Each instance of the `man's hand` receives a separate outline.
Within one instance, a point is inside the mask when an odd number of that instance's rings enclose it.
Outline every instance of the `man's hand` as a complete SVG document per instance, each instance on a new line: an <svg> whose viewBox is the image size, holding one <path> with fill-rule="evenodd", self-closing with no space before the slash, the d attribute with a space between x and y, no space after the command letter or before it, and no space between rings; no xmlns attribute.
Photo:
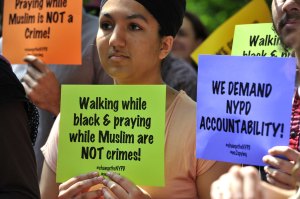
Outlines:
<svg viewBox="0 0 300 199"><path fill-rule="evenodd" d="M29 55L24 58L24 61L28 63L28 69L26 74L21 81L28 96L31 101L38 107L45 110L50 112L56 116L57 116L60 111L60 85L53 72L49 69L47 65L40 60L34 56Z"/></svg>

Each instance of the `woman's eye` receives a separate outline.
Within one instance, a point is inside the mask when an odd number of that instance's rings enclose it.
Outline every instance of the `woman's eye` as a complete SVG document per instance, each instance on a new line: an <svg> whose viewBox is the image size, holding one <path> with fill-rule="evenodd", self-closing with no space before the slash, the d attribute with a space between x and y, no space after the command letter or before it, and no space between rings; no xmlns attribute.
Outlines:
<svg viewBox="0 0 300 199"><path fill-rule="evenodd" d="M110 23L104 22L100 24L101 29L106 30L108 30L112 29L112 25Z"/></svg>
<svg viewBox="0 0 300 199"><path fill-rule="evenodd" d="M129 30L141 30L141 27L139 25L135 24L130 24L129 28L131 29Z"/></svg>

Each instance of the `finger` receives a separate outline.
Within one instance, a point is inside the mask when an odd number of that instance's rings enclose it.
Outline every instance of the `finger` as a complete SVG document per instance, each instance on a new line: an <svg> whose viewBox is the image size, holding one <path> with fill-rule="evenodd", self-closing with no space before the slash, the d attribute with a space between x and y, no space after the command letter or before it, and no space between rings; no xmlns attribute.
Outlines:
<svg viewBox="0 0 300 199"><path fill-rule="evenodd" d="M292 174L291 174L295 180L299 185L300 177L300 159L298 159L295 163L294 167L292 169Z"/></svg>
<svg viewBox="0 0 300 199"><path fill-rule="evenodd" d="M29 74L33 79L37 80L41 78L42 77L42 73L38 70L32 66L30 65L29 65L27 70L27 74Z"/></svg>
<svg viewBox="0 0 300 199"><path fill-rule="evenodd" d="M94 199L98 198L97 199L102 196L103 196L103 191L101 190L97 190L93 191L81 194L75 197L74 199Z"/></svg>
<svg viewBox="0 0 300 199"><path fill-rule="evenodd" d="M261 194L260 189L260 178L257 170L253 167L243 167L242 170L243 170L241 173L243 180L243 197L241 198L249 198L254 199L259 198Z"/></svg>
<svg viewBox="0 0 300 199"><path fill-rule="evenodd" d="M275 157L270 155L267 155L263 157L263 161L267 164L274 168L276 168L283 172L290 174L291 174L294 164L291 162L290 161Z"/></svg>
<svg viewBox="0 0 300 199"><path fill-rule="evenodd" d="M117 199L107 188L103 187L102 190L104 198L105 199Z"/></svg>
<svg viewBox="0 0 300 199"><path fill-rule="evenodd" d="M74 177L63 183L60 186L59 185L60 189L64 190L69 188L70 187L74 184L81 181L94 178L99 176L99 173L97 172L92 172L85 174Z"/></svg>
<svg viewBox="0 0 300 199"><path fill-rule="evenodd" d="M103 178L104 177L95 177L91 179L87 179L82 181L77 182L69 187L70 188L66 189L65 190L60 187L59 186L60 194L59 192L60 197L65 198L71 198L75 196L79 196L79 193L83 199L85 195L83 195L83 193L87 193L87 190L93 186L102 182ZM94 192L93 190L92 192Z"/></svg>
<svg viewBox="0 0 300 199"><path fill-rule="evenodd" d="M21 82L27 95L33 90L26 84L28 83L21 81L23 82Z"/></svg>
<svg viewBox="0 0 300 199"><path fill-rule="evenodd" d="M274 180L278 182L289 186L294 187L296 182L294 178L290 175L286 173L282 172L281 171L268 166L265 166L264 168L265 172L269 175L268 176L272 178L271 180L274 181Z"/></svg>
<svg viewBox="0 0 300 199"><path fill-rule="evenodd" d="M267 181L271 184L277 187L282 188L288 190L292 189L294 188L286 184L280 182L271 177L268 173L266 176Z"/></svg>
<svg viewBox="0 0 300 199"><path fill-rule="evenodd" d="M275 146L268 150L268 153L271 155L276 156L280 155L278 156L284 156L290 160L295 161L297 160L300 155L300 153L295 150L294 150L287 146Z"/></svg>
<svg viewBox="0 0 300 199"><path fill-rule="evenodd" d="M106 174L110 177L109 175L115 176L111 178L113 180L105 179L104 179L102 183L110 189L116 197L121 199L122 198L128 198L129 192L123 188L123 187L119 185L120 180L114 181L112 181L116 179L115 175L111 174ZM120 182L123 183L123 181ZM134 184L133 186L135 186Z"/></svg>
<svg viewBox="0 0 300 199"><path fill-rule="evenodd" d="M40 106L39 99L40 99L37 93L36 91L35 93L36 88L35 90L36 86L34 86L31 88L29 87L27 83L23 81L22 84L26 93L27 96L35 105L40 107L42 108L44 107Z"/></svg>
<svg viewBox="0 0 300 199"><path fill-rule="evenodd" d="M45 73L49 70L48 68L41 60L36 57L32 55L28 55L24 57L24 61L28 63L30 65L34 67L43 73Z"/></svg>
<svg viewBox="0 0 300 199"><path fill-rule="evenodd" d="M36 86L37 84L37 83L30 75L26 74L22 79L22 81L26 83L28 87L32 88Z"/></svg>
<svg viewBox="0 0 300 199"><path fill-rule="evenodd" d="M128 192L133 192L131 191L139 190L139 188L137 188L137 186L127 179L113 172L107 172L107 176L112 180L121 186L122 188Z"/></svg>

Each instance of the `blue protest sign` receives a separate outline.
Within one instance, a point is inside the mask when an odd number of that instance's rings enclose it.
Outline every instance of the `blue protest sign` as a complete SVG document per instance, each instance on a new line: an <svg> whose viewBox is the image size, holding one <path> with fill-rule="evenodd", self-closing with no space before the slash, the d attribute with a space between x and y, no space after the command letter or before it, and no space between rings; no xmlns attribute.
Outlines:
<svg viewBox="0 0 300 199"><path fill-rule="evenodd" d="M276 145L288 145L290 130L290 121L295 78L296 62L294 58L258 57L227 56L213 55L199 55L198 78L197 109L197 142L196 146L197 154L197 158L256 165L265 165L262 161L262 157L267 154L267 150Z"/></svg>

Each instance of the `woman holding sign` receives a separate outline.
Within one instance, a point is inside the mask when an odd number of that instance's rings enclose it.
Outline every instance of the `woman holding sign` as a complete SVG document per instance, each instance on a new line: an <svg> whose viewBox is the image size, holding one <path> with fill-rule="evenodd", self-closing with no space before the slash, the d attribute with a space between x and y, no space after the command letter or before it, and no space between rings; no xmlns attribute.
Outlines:
<svg viewBox="0 0 300 199"><path fill-rule="evenodd" d="M105 179L96 173L92 173L72 178L59 186L55 181L57 152L58 129L59 117L53 127L47 143L43 149L45 160L40 187L42 198L65 198L95 198L101 196L108 198L191 198L209 198L210 184L229 168L230 164L200 159L196 159L195 153L196 123L196 104L183 91L179 92L167 87L166 116L165 166L165 187L138 187L125 178L113 173L107 173L109 179ZM105 70L114 80L115 84L138 85L144 84L155 85L163 84L160 71L162 62L172 49L174 37L182 23L185 7L185 0L103 0L101 4L99 31L97 37L97 45L101 62ZM92 185L103 184L107 186L101 190L87 192Z"/></svg>

